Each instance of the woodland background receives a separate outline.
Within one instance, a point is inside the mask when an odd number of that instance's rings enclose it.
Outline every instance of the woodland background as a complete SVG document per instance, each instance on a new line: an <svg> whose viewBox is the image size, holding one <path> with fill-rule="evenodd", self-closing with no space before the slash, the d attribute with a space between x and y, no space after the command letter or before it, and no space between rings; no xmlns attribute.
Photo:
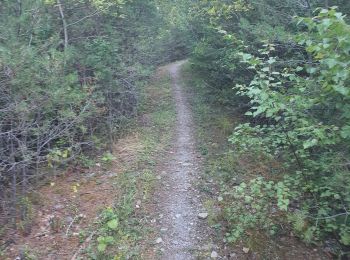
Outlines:
<svg viewBox="0 0 350 260"><path fill-rule="evenodd" d="M1 0L0 8L0 226L18 228L20 223L27 218L31 203L29 195L42 181L55 178L66 167L88 167L90 157L109 150L111 145L129 126L131 119L137 116L139 91L158 65L190 57L191 71L204 82L207 101L231 111L241 119L230 136L226 157L264 161L268 165L272 162L278 162L279 167L271 167L269 174L256 175L237 184L229 182L235 175L236 168L227 169L227 181L224 185L231 202L226 207L224 217L227 223L227 238L232 242L244 238L250 229L260 229L269 236L279 235L281 225L287 223L292 231L306 243L325 244L333 255L348 255L350 243L350 164L349 159L350 145L350 69L350 2L346 0L216 0L212 1L107 0ZM30 233L30 224L20 227Z"/></svg>

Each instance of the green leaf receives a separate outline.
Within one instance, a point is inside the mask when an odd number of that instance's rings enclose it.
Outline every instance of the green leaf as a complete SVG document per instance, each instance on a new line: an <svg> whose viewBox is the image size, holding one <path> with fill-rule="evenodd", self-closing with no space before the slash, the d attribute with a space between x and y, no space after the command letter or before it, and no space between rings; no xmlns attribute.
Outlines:
<svg viewBox="0 0 350 260"><path fill-rule="evenodd" d="M342 86L337 85L333 86L333 89L343 95L346 96L349 94L349 89L343 86Z"/></svg>
<svg viewBox="0 0 350 260"><path fill-rule="evenodd" d="M325 59L324 62L329 66L327 67L331 68L335 67L338 63L339 62L335 59L328 58L330 59Z"/></svg>
<svg viewBox="0 0 350 260"><path fill-rule="evenodd" d="M340 240L342 244L347 245L345 246L349 246L350 244L350 232L344 231L342 231L341 234L341 240Z"/></svg>
<svg viewBox="0 0 350 260"><path fill-rule="evenodd" d="M109 244L113 243L115 241L113 237L112 236L109 236L105 237L105 242Z"/></svg>
<svg viewBox="0 0 350 260"><path fill-rule="evenodd" d="M114 230L117 229L119 224L117 219L112 219L114 220L109 220L111 221L107 222L107 225L109 228Z"/></svg>
<svg viewBox="0 0 350 260"><path fill-rule="evenodd" d="M106 250L107 244L103 243L99 243L97 248L99 252L104 252Z"/></svg>
<svg viewBox="0 0 350 260"><path fill-rule="evenodd" d="M348 126L345 126L341 128L341 132L340 133L341 137L345 139L346 138L350 138L350 125L346 125Z"/></svg>
<svg viewBox="0 0 350 260"><path fill-rule="evenodd" d="M251 59L252 57L252 55L251 54L243 53L242 55L243 61L247 61Z"/></svg>
<svg viewBox="0 0 350 260"><path fill-rule="evenodd" d="M317 72L317 68L313 67L309 67L308 69L307 67L307 72L311 74L315 74L313 73Z"/></svg>
<svg viewBox="0 0 350 260"><path fill-rule="evenodd" d="M276 59L274 57L270 57L268 61L267 60L268 64L272 64L276 62Z"/></svg>
<svg viewBox="0 0 350 260"><path fill-rule="evenodd" d="M333 198L334 196L334 199L340 199L342 197L338 194L334 194Z"/></svg>
<svg viewBox="0 0 350 260"><path fill-rule="evenodd" d="M303 143L303 148L305 149L315 146L318 142L318 140L316 139L310 139L312 140L308 140Z"/></svg>
<svg viewBox="0 0 350 260"><path fill-rule="evenodd" d="M332 21L331 20L327 18L328 19L324 19L322 22L322 23L325 27L329 27L332 23Z"/></svg>

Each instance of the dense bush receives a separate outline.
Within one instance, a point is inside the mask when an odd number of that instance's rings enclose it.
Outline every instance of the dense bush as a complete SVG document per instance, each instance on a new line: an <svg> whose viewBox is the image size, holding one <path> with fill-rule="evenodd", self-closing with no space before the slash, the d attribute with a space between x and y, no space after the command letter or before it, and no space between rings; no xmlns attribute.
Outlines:
<svg viewBox="0 0 350 260"><path fill-rule="evenodd" d="M162 51L156 48L153 42L165 29L158 26L164 20L155 1L135 1L93 0L89 1L49 0L14 1L6 0L1 2L0 9L1 32L0 37L0 213L1 225L11 219L14 225L18 222L17 216L21 215L24 220L26 210L22 208L19 202L25 198L33 181L57 172L56 169L75 159L83 151L110 148L100 144L112 144L114 137L119 134L125 120L136 114L137 100L137 88L148 76L155 65L168 60L160 56Z"/></svg>
<svg viewBox="0 0 350 260"><path fill-rule="evenodd" d="M329 234L335 235L343 245L350 245L349 220L350 195L349 191L350 175L347 160L349 156L349 118L348 113L349 87L349 66L350 58L349 54L350 40L349 36L350 27L343 19L343 15L334 9L328 10L322 9L317 17L300 19L300 23L306 24L308 28L307 33L298 35L299 44L304 45L314 62L305 61L303 65L295 67L280 67L278 58L273 55L275 49L273 45L266 45L266 49L261 50L261 57L255 57L249 54L241 54L257 73L256 77L247 85L238 85L239 93L250 98L252 108L245 114L254 117L259 117L267 123L255 125L245 124L237 127L230 141L244 150L260 147L267 153L273 156L282 157L290 170L287 174L288 181L284 180L281 182L293 192L286 194L287 205L281 209L287 210L289 205L291 215L297 215L299 223L302 219L304 224L297 229L301 236L310 242L324 238ZM293 205L292 201L298 201L297 205Z"/></svg>
<svg viewBox="0 0 350 260"><path fill-rule="evenodd" d="M282 162L281 170L268 176L259 176L232 188L227 195L235 202L225 208L225 217L231 230L228 240L235 241L247 235L253 228L262 229L271 234L278 234L280 221L290 222L292 231L307 242L333 244L333 253L340 254L350 243L349 222L350 192L350 177L348 160L350 148L349 131L349 58L350 44L348 18L336 10L348 11L349 4L339 1L305 1L305 5L293 0L277 1L264 0L259 2L247 1L202 1L193 8L198 14L195 19L208 22L203 26L197 25L197 30L201 38L192 55L193 68L208 82L208 89L212 90L210 99L215 102L223 100L234 109L241 107L246 108L244 122L235 129L229 140L233 145L234 153L265 158ZM311 16L315 7L322 6L328 7L334 4L340 4L339 8L317 9L315 17ZM296 15L307 18L295 18Z"/></svg>

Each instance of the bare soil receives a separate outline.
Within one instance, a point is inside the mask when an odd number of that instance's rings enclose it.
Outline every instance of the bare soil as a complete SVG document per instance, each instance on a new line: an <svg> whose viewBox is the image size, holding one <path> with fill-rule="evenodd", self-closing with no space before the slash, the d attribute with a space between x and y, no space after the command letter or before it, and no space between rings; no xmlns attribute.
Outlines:
<svg viewBox="0 0 350 260"><path fill-rule="evenodd" d="M13 230L9 229L3 240L13 242L10 246L6 248L5 255L0 257L0 259L24 259L22 255L27 254L35 256L33 259L45 260L63 260L67 259L74 260L78 252L82 247L88 244L83 241L90 242L93 232L96 227L95 223L98 218L100 212L104 209L112 206L119 195L117 190L113 184L117 175L122 173L125 165L132 165L136 160L137 151L141 149L138 135L135 133L127 136L119 140L114 146L114 154L118 155L118 160L113 161L112 164L106 167L98 163L96 166L89 169L78 171L76 169L73 171L69 170L64 174L39 188L30 195L33 202L31 230L29 234L24 234L20 228Z"/></svg>

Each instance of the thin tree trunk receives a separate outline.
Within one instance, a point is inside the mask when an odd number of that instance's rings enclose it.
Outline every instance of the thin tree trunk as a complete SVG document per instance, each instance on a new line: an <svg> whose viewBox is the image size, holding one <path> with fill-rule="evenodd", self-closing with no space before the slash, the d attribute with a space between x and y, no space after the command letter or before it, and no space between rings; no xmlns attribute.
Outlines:
<svg viewBox="0 0 350 260"><path fill-rule="evenodd" d="M11 215L13 228L16 229L16 220L17 212L16 208L17 202L17 178L15 162L14 153L14 146L12 138L10 141L10 155L12 166L11 174L12 174L12 182L11 186L12 194L12 200Z"/></svg>
<svg viewBox="0 0 350 260"><path fill-rule="evenodd" d="M109 135L109 143L108 148L111 153L112 153L113 149L113 119L112 110L110 106L109 108L108 117L108 121L107 125L108 123Z"/></svg>
<svg viewBox="0 0 350 260"><path fill-rule="evenodd" d="M37 184L39 181L39 171L40 155L40 137L38 134L37 138L36 147L36 154L35 171L35 178Z"/></svg>
<svg viewBox="0 0 350 260"><path fill-rule="evenodd" d="M18 7L18 11L17 16L20 18L22 15L22 2L21 0L17 0ZM21 24L20 19L19 19L17 31L17 35L19 36L21 32Z"/></svg>
<svg viewBox="0 0 350 260"><path fill-rule="evenodd" d="M64 49L66 50L68 46L68 35L67 24L64 13L62 5L61 0L57 0L57 3L59 10L62 22L63 27L64 39Z"/></svg>
<svg viewBox="0 0 350 260"><path fill-rule="evenodd" d="M21 217L22 221L25 221L27 218L27 206L28 206L26 201L27 189L28 178L27 175L27 166L25 165L23 165L22 172L22 195L21 197L23 201L22 200L21 207Z"/></svg>
<svg viewBox="0 0 350 260"><path fill-rule="evenodd" d="M16 207L17 203L17 177L16 170L13 170L12 173L12 208L11 216L12 218L12 224L14 229L16 229L17 225L16 226L16 221L17 211Z"/></svg>
<svg viewBox="0 0 350 260"><path fill-rule="evenodd" d="M27 163L25 162L25 158L27 151L27 132L23 137L23 145L25 146L22 157L23 162L22 171L22 196L25 197L27 192L28 177L27 174Z"/></svg>

